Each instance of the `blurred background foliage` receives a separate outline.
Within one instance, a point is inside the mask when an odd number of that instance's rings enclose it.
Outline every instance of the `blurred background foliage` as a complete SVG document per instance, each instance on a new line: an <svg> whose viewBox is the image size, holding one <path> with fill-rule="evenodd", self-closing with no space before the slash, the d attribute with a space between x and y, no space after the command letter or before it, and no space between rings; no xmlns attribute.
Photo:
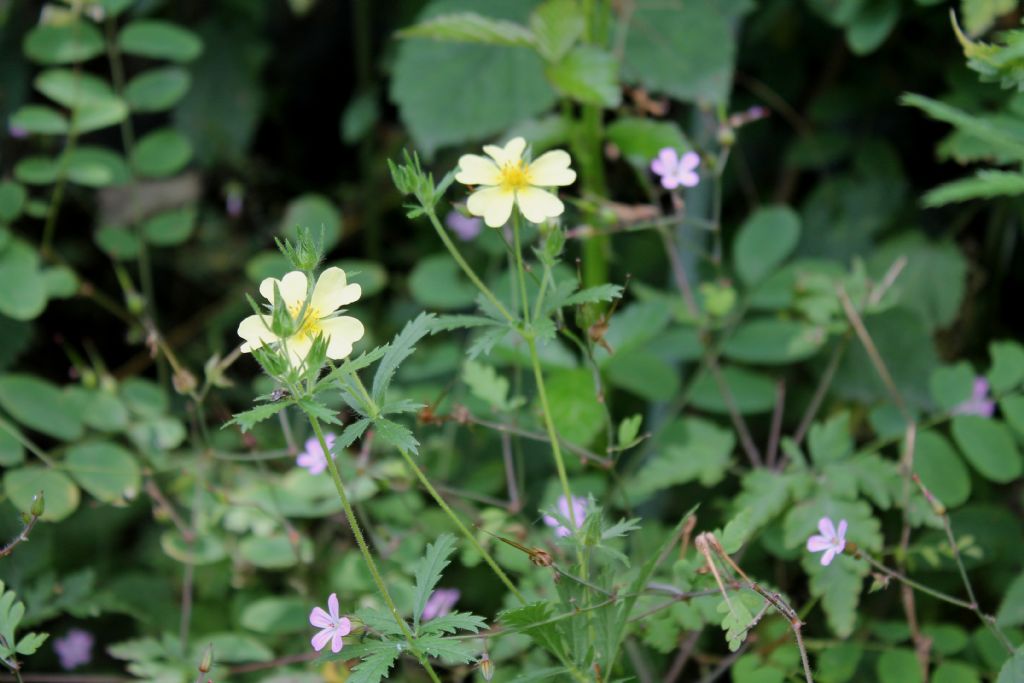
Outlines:
<svg viewBox="0 0 1024 683"><path fill-rule="evenodd" d="M724 345L727 378L758 434L767 433L778 375L790 381L785 423L795 425L838 343L834 302L815 298L813 277L795 295L787 258L837 278L882 280L902 256L897 305L872 310L871 333L911 409L925 413L957 405L969 380L999 361L991 340L1021 337L1021 163L1024 137L1018 58L977 42L1021 23L1017 3L1000 0L699 0L589 2L610 10L603 50L580 49L572 22L557 25L537 54L506 24L487 40L435 41L429 19L465 9L527 25L537 3L526 0L267 1L99 0L103 19L75 18L73 8L24 0L0 0L0 168L0 412L69 464L71 477L33 467L21 443L0 432L6 501L0 526L10 538L18 528L9 507L29 508L33 489L45 483L49 524L0 566L0 574L30 606L23 627L87 618L105 629L104 643L147 634L155 640L110 654L140 663L136 676L174 679L179 598L180 560L198 564L194 624L219 638L222 661L260 661L303 641L308 600L296 598L328 574L329 584L364 593L371 585L353 553L313 565L313 549L330 546L330 526L289 522L338 512L331 490L282 466L221 463L204 487L175 468L214 468L199 454L177 460L191 435L211 426L213 443L224 453L285 448L276 422L247 436L215 428L269 386L250 363L236 365L220 387L217 366L236 344L234 329L258 280L285 270L272 238L302 225L323 229L330 263L344 266L365 291L354 312L367 323L368 343L381 343L419 310L458 311L472 307L475 295L427 229L407 219L384 162L413 147L441 177L465 150L519 133L541 148L568 147L590 183L565 218L567 228L621 218L595 195L626 205L659 204L644 173L651 158L665 145L731 155L720 183L706 181L685 195L688 215L719 223L731 269L725 272L692 255L717 247L699 231L684 255L708 286L704 306L773 277L745 306L773 314ZM615 419L642 412L662 434L642 453L684 443L669 473L628 462L629 488L651 516L670 520L700 499L712 519L727 517L731 495L748 490L730 475L734 435L708 419L658 423L682 388L679 367L701 356L697 336L668 296L668 267L656 235L621 233L595 252L570 239L564 274L602 262L610 282L630 282L631 301L614 314L606 338L617 353L594 358L615 393ZM504 386L483 367L464 364L462 342L432 340L401 371L405 389L443 416L458 402L496 420L522 405L523 385ZM418 555L424 536L399 531L445 526L385 460L367 469L352 458L343 465L400 562ZM557 425L572 444L611 446L615 440L589 370L566 344L546 352ZM972 461L972 434L952 434L981 475L960 520L985 550L995 586L1005 587L1024 563L1021 549L992 537L992 526L1021 531L995 487L1020 476ZM419 434L436 475L487 497L502 496L501 461L459 459L498 448L494 434L427 422ZM838 362L826 405L849 407L853 423L828 423L841 435L893 437L893 411L866 355L855 348ZM170 389L175 368L154 358L158 338L200 380L218 387L201 410ZM485 614L501 607L468 550L459 575L467 601ZM466 248L492 280L501 280L506 249L490 230ZM725 416L721 398L708 378L694 382L688 400L707 416ZM800 536L777 521L763 531L778 557L792 561ZM972 478L944 436L935 481ZM214 533L186 540L168 510L180 505ZM581 490L614 496L617 484L577 466ZM484 528L537 521L493 506L484 511ZM829 612L831 629L848 636L857 602ZM516 350L499 346L487 362L502 368L517 366ZM87 476L96 459L118 463L116 479ZM885 609L872 633L899 642ZM551 502L554 488L532 490L527 510ZM262 510L272 476L279 489L274 511ZM794 318L819 324L828 334L809 338ZM159 477L174 502L168 507L149 489ZM677 501L654 495L673 483L686 487ZM978 646L983 666L995 671L1002 660ZM497 550L514 567L526 564L514 550ZM708 446L698 458L685 450L697 438ZM52 655L41 654L31 666L53 668ZM945 494L966 503L971 485ZM239 625L274 645L232 632ZM545 469L524 457L526 476ZM829 449L824 430L810 451ZM770 563L760 547L751 561Z"/></svg>

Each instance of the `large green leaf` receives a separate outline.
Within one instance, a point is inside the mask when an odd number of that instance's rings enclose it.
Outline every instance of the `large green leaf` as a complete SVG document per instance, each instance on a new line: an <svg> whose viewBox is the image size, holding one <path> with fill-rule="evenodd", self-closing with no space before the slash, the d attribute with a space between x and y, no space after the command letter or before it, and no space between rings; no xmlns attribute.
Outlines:
<svg viewBox="0 0 1024 683"><path fill-rule="evenodd" d="M191 75L184 69L172 66L152 69L134 76L125 87L124 96L131 109L137 112L159 112L173 107L186 93L191 83Z"/></svg>
<svg viewBox="0 0 1024 683"><path fill-rule="evenodd" d="M84 431L78 408L67 394L49 382L27 374L0 374L0 406L12 417L26 427L60 440L71 441L79 438Z"/></svg>
<svg viewBox="0 0 1024 683"><path fill-rule="evenodd" d="M16 320L32 320L42 313L46 305L46 284L40 267L38 253L26 243L16 240L0 252L0 314Z"/></svg>
<svg viewBox="0 0 1024 683"><path fill-rule="evenodd" d="M609 107L617 107L621 100L621 92L618 80L618 62L611 53L593 46L584 45L575 48L559 61L547 67L546 74L551 83L562 93L581 103Z"/></svg>
<svg viewBox="0 0 1024 683"><path fill-rule="evenodd" d="M42 491L44 495L45 508L41 519L48 521L58 521L67 517L77 508L80 498L79 488L63 473L54 469L35 465L7 470L3 478L4 489L13 504L23 512L30 512L35 495Z"/></svg>
<svg viewBox="0 0 1024 683"><path fill-rule="evenodd" d="M95 25L82 19L66 23L56 24L39 24L32 28L26 35L23 42L23 48L27 57L40 64L65 64L85 61L104 53L105 45L102 35Z"/></svg>
<svg viewBox="0 0 1024 683"><path fill-rule="evenodd" d="M69 449L65 461L66 470L80 486L100 501L107 502L115 502L134 498L140 487L141 474L139 466L134 456L124 448L112 442L89 442L76 445Z"/></svg>
<svg viewBox="0 0 1024 683"><path fill-rule="evenodd" d="M783 263L795 248L800 236L800 218L789 206L774 206L758 209L741 226L733 248L733 264L739 278L749 286L766 278Z"/></svg>
<svg viewBox="0 0 1024 683"><path fill-rule="evenodd" d="M913 465L914 470L919 476L923 484L946 506L955 507L963 504L969 499L971 488L970 474L957 452L943 436L933 431L923 431L917 437Z"/></svg>
<svg viewBox="0 0 1024 683"><path fill-rule="evenodd" d="M598 400L593 375L588 369L553 371L545 378L548 402L551 410L551 417L560 436L577 444L587 444L595 438L604 425L604 409Z"/></svg>
<svg viewBox="0 0 1024 683"><path fill-rule="evenodd" d="M721 375L740 413L760 413L770 411L776 402L775 384L768 376L736 366L723 366L721 370ZM691 396L694 405L707 411L723 414L728 412L727 403L719 386L711 372L705 371L693 384Z"/></svg>
<svg viewBox="0 0 1024 683"><path fill-rule="evenodd" d="M943 328L953 324L965 295L967 276L967 262L958 246L951 241L931 241L918 232L909 232L886 242L873 253L868 263L869 274L881 279L898 259L905 258L906 264L893 287L903 306L917 312L930 329ZM934 286L941 281L942 287Z"/></svg>
<svg viewBox="0 0 1024 683"><path fill-rule="evenodd" d="M1024 468L1024 464L1011 432L1004 424L995 420L973 415L959 415L952 420L952 432L954 439L968 461L983 477L998 483L1008 483L1020 477Z"/></svg>
<svg viewBox="0 0 1024 683"><path fill-rule="evenodd" d="M827 337L826 331L818 327L790 319L774 318L758 318L742 324L723 346L723 355L732 360L754 364L773 365L792 364L813 356L821 347Z"/></svg>
<svg viewBox="0 0 1024 683"><path fill-rule="evenodd" d="M131 151L130 159L132 167L141 175L151 177L165 177L179 172L192 159L192 147L188 138L176 130L169 128L164 128L152 132L140 139Z"/></svg>
<svg viewBox="0 0 1024 683"><path fill-rule="evenodd" d="M146 19L133 21L122 28L118 38L120 49L127 54L151 58L180 62L192 61L202 53L203 43L196 34L185 28L167 21Z"/></svg>
<svg viewBox="0 0 1024 683"><path fill-rule="evenodd" d="M713 486L721 481L730 465L736 441L733 432L701 418L690 417L672 422L659 436L653 454L640 470L631 485L631 495L644 496L656 491L679 484L698 481L705 487Z"/></svg>
<svg viewBox="0 0 1024 683"><path fill-rule="evenodd" d="M736 47L734 23L743 7L741 2L685 2L681 0L665 0L658 2L636 3L629 27L623 65L623 75L626 80L682 100L725 104L731 87Z"/></svg>
<svg viewBox="0 0 1024 683"><path fill-rule="evenodd" d="M429 155L440 147L494 136L522 120L542 113L554 104L557 97L543 75L543 63L538 55L524 48L439 42L409 39L399 44L389 96L398 105L400 115L420 149ZM525 20L527 4L513 0L492 0L486 4L486 14L498 19ZM421 20L461 11L481 9L476 0L435 0L423 12Z"/></svg>

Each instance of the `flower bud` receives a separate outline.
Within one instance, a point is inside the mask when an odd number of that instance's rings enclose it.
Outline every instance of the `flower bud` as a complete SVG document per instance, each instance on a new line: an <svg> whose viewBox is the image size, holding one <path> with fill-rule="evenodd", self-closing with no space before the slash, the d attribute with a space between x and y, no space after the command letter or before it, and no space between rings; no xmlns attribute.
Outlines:
<svg viewBox="0 0 1024 683"><path fill-rule="evenodd" d="M213 651L212 644L209 644L205 649L198 668L200 672L207 673L212 668L213 660Z"/></svg>
<svg viewBox="0 0 1024 683"><path fill-rule="evenodd" d="M482 656L479 662L479 669L481 674L485 681L491 681L494 675L495 669L493 662L490 659L486 651Z"/></svg>
<svg viewBox="0 0 1024 683"><path fill-rule="evenodd" d="M185 368L180 368L172 375L172 384L176 392L181 395L188 395L195 391L198 385L196 377Z"/></svg>
<svg viewBox="0 0 1024 683"><path fill-rule="evenodd" d="M45 510L45 503L43 490L38 492L33 498L32 504L30 510L31 515L38 517L42 516Z"/></svg>

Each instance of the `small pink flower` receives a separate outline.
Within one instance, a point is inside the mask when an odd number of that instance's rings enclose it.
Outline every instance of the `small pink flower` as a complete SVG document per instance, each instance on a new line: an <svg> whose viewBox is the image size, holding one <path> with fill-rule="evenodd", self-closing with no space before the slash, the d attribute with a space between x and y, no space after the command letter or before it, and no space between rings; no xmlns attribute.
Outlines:
<svg viewBox="0 0 1024 683"><path fill-rule="evenodd" d="M557 502L557 508L559 513L564 520L569 521L574 517L577 530L581 527L586 517L586 509L587 503L585 499L572 496L572 516L570 516L570 511L568 502L565 496L560 496ZM556 527L555 532L557 536L562 537L570 535L571 531L566 527L555 517L551 515L544 515L543 520L545 524L552 527Z"/></svg>
<svg viewBox="0 0 1024 683"><path fill-rule="evenodd" d="M953 408L952 413L955 415L974 415L989 418L991 418L995 410L995 403L989 397L989 383L986 378L980 376L975 379L971 397Z"/></svg>
<svg viewBox="0 0 1024 683"><path fill-rule="evenodd" d="M826 516L819 520L818 527L820 534L811 536L807 542L807 550L811 552L824 552L820 563L825 566L829 565L837 554L841 554L846 544L847 520L840 520L837 528L833 524L832 520Z"/></svg>
<svg viewBox="0 0 1024 683"><path fill-rule="evenodd" d="M456 210L452 210L447 215L445 219L445 225L463 241L471 241L477 237L482 230L483 222L481 218L465 216L460 212Z"/></svg>
<svg viewBox="0 0 1024 683"><path fill-rule="evenodd" d="M71 670L89 663L92 658L92 650L94 643L94 636L86 630L74 628L67 632L64 636L53 641L53 647L58 657L60 665L64 670Z"/></svg>
<svg viewBox="0 0 1024 683"><path fill-rule="evenodd" d="M660 176L662 186L668 190L674 190L680 186L693 187L699 183L699 177L696 170L700 164L700 156L695 152L691 151L687 152L680 157L675 148L667 147L660 150L659 154L651 163L650 167L653 173Z"/></svg>
<svg viewBox="0 0 1024 683"><path fill-rule="evenodd" d="M8 123L8 132L10 136L15 139L23 139L28 137L29 133L25 129L10 123Z"/></svg>
<svg viewBox="0 0 1024 683"><path fill-rule="evenodd" d="M312 626L322 629L310 640L315 651L321 651L330 640L332 653L339 653L343 647L343 636L349 635L351 631L351 622L349 617L339 617L339 605L336 593L332 593L328 599L328 612L319 607L314 607L310 614L309 619Z"/></svg>
<svg viewBox="0 0 1024 683"><path fill-rule="evenodd" d="M296 462L297 466L305 468L313 475L318 475L327 469L327 460L319 441L316 437L311 437L305 441L305 451L297 455ZM328 433L323 436L329 450L332 449L337 436L332 433Z"/></svg>
<svg viewBox="0 0 1024 683"><path fill-rule="evenodd" d="M446 589L442 588L434 591L428 599L423 610L422 619L425 622L435 618L444 616L450 613L455 604L461 596L461 592L456 588Z"/></svg>

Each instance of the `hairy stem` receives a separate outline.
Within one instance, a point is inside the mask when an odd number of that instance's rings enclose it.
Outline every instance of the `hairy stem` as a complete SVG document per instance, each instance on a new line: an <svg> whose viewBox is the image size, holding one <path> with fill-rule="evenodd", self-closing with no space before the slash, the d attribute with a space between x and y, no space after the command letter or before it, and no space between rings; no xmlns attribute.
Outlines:
<svg viewBox="0 0 1024 683"><path fill-rule="evenodd" d="M394 619L405 637L410 650L427 672L434 683L440 683L440 679L427 659L417 646L408 625L401 616L383 580L364 537L346 492L335 461L330 455L330 450L323 434L319 421L315 416L307 414L312 428L325 455L328 468L343 506L345 515L360 551L379 591Z"/></svg>

